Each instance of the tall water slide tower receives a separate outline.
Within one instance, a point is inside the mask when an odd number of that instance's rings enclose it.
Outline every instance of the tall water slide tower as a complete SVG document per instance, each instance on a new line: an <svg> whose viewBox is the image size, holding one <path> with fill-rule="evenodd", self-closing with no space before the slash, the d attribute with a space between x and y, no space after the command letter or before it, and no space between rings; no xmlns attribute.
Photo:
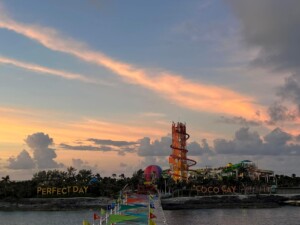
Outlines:
<svg viewBox="0 0 300 225"><path fill-rule="evenodd" d="M188 174L190 170L189 169L190 167L195 165L196 161L187 158L187 154L188 150L186 149L187 141L189 138L189 134L186 133L186 125L178 121L176 125L173 121L172 126L172 143L170 147L172 148L172 152L170 156L169 155L169 160L170 170L171 176L175 182L182 181L188 181Z"/></svg>

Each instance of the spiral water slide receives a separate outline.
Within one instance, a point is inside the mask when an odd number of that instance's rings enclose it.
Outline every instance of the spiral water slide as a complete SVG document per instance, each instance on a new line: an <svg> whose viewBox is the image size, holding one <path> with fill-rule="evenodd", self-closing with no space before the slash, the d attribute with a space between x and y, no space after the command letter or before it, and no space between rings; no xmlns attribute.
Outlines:
<svg viewBox="0 0 300 225"><path fill-rule="evenodd" d="M188 172L191 171L189 168L197 163L194 160L187 158L187 154L188 150L186 148L186 143L190 136L186 132L186 125L182 123L178 122L176 125L173 121L172 126L172 145L170 146L172 149L172 153L169 157L170 173L172 177L175 182L182 181L188 181Z"/></svg>

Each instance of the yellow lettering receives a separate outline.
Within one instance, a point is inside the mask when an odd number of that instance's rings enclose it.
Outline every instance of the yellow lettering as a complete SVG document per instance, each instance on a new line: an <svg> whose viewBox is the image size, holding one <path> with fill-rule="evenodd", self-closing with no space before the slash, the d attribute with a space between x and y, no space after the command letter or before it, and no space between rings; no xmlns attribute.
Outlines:
<svg viewBox="0 0 300 225"><path fill-rule="evenodd" d="M219 191L219 187L215 187L214 186L213 191L215 194L219 193L220 189Z"/></svg>
<svg viewBox="0 0 300 225"><path fill-rule="evenodd" d="M38 187L37 190L37 194L39 194L41 192L42 188L40 187Z"/></svg>
<svg viewBox="0 0 300 225"><path fill-rule="evenodd" d="M47 188L47 195L51 195L51 188Z"/></svg>
<svg viewBox="0 0 300 225"><path fill-rule="evenodd" d="M46 195L46 188L42 188L42 195Z"/></svg>
<svg viewBox="0 0 300 225"><path fill-rule="evenodd" d="M84 193L82 186L80 189L79 187L79 192L77 193Z"/></svg>
<svg viewBox="0 0 300 225"><path fill-rule="evenodd" d="M61 193L61 188L57 188L57 195L60 195Z"/></svg>
<svg viewBox="0 0 300 225"><path fill-rule="evenodd" d="M57 191L56 188L57 187L52 187L52 194L53 194Z"/></svg>
<svg viewBox="0 0 300 225"><path fill-rule="evenodd" d="M65 188L62 188L62 194L65 194L63 195L67 194L67 190L66 192L67 188L63 187Z"/></svg>
<svg viewBox="0 0 300 225"><path fill-rule="evenodd" d="M230 187L232 188L232 192L235 193L236 191L236 186L234 186Z"/></svg>
<svg viewBox="0 0 300 225"><path fill-rule="evenodd" d="M71 187L70 186L66 187L68 188L68 195L70 192Z"/></svg>
<svg viewBox="0 0 300 225"><path fill-rule="evenodd" d="M86 194L87 192L88 186L84 186L85 192Z"/></svg>
<svg viewBox="0 0 300 225"><path fill-rule="evenodd" d="M225 185L221 187L223 193L227 193L226 186Z"/></svg>
<svg viewBox="0 0 300 225"><path fill-rule="evenodd" d="M73 193L74 193L78 192L79 188L77 186L73 186Z"/></svg>
<svg viewBox="0 0 300 225"><path fill-rule="evenodd" d="M203 186L202 185L201 191L202 193L206 193L207 192L207 188Z"/></svg>

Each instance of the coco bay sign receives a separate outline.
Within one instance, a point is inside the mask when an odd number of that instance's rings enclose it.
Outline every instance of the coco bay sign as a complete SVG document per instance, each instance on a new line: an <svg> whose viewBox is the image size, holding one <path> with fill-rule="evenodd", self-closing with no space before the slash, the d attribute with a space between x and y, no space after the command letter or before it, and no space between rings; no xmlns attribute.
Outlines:
<svg viewBox="0 0 300 225"><path fill-rule="evenodd" d="M202 194L226 194L245 193L258 193L256 192L263 193L269 193L271 190L269 186L246 186L237 188L237 186L225 186L227 185L219 186L210 186L198 185L200 186L195 186L191 189L197 191L197 195Z"/></svg>
<svg viewBox="0 0 300 225"><path fill-rule="evenodd" d="M198 186L194 186L192 189L197 191L197 194L221 194L236 193L237 188L235 187L237 186L226 186L224 185L220 187L221 186L206 186L200 185Z"/></svg>
<svg viewBox="0 0 300 225"><path fill-rule="evenodd" d="M81 194L79 195L85 194L87 193L88 187L89 186L76 186L58 187L48 187L40 186L38 187L37 188L37 195L48 196L57 196L72 195Z"/></svg>

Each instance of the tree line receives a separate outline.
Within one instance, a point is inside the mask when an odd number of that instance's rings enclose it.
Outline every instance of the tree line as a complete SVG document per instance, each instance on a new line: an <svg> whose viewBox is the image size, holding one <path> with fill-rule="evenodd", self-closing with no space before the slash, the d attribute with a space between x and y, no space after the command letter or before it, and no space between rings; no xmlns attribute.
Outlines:
<svg viewBox="0 0 300 225"><path fill-rule="evenodd" d="M94 174L91 170L86 169L82 169L78 171L73 167L69 167L66 171L54 170L49 170L47 171L43 170L38 172L34 174L31 180L21 181L15 181L11 180L9 175L2 177L0 184L0 198L31 198L40 197L37 193L37 187L55 187L78 186L88 186L88 192L84 196L93 197L101 196L110 197L115 197L126 185L133 190L143 181L143 170L138 170L137 172L133 173L132 177L127 177L123 174L117 175L118 174L113 174L109 176L102 177L99 173ZM78 196L78 194L75 194L68 197L74 197ZM49 197L55 197L53 196L46 196Z"/></svg>
<svg viewBox="0 0 300 225"><path fill-rule="evenodd" d="M132 177L127 177L123 174L117 175L116 173L109 176L102 177L99 173L93 174L92 170L82 169L77 171L74 167L68 167L66 171L54 170L40 171L34 174L31 180L21 181L15 181L11 180L9 175L2 177L0 181L0 199L9 198L31 198L42 197L37 194L37 187L52 187L81 186L88 186L88 192L83 195L87 197L97 197L101 196L106 197L116 198L121 190L126 187L132 190L138 190L144 183L144 173L141 169L133 173ZM175 183L171 177L160 177L156 182L157 188L162 191L168 190L189 189L196 185L211 185L215 186L220 185L234 185L239 186L256 185L258 186L266 184L263 180L251 180L247 177L244 177L236 179L232 177L223 178L223 180L214 179L212 178L206 179L203 177L199 176L186 183ZM297 177L294 173L292 176L282 175L275 175L277 187L300 187L300 177ZM68 196L73 197L81 196L75 193ZM275 184L273 179L268 185ZM48 197L58 197L56 196L45 196Z"/></svg>

